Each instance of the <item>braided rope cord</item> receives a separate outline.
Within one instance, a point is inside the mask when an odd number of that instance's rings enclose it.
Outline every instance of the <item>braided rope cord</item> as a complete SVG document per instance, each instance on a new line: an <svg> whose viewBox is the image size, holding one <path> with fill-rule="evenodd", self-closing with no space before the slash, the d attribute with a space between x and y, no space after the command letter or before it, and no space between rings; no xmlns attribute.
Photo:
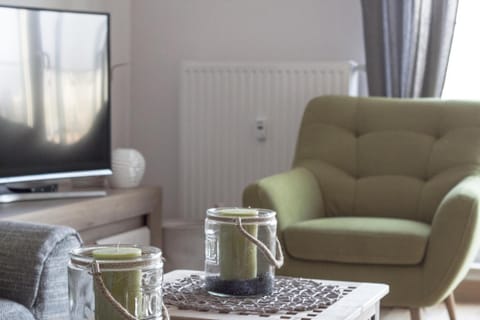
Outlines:
<svg viewBox="0 0 480 320"><path fill-rule="evenodd" d="M245 229L242 224L241 218L235 218L235 225L244 236L250 241L257 246L260 251L262 252L265 257L271 264L277 268L281 268L284 263L284 258L280 242L277 236L276 239L276 256L274 256L267 246L249 233Z"/></svg>

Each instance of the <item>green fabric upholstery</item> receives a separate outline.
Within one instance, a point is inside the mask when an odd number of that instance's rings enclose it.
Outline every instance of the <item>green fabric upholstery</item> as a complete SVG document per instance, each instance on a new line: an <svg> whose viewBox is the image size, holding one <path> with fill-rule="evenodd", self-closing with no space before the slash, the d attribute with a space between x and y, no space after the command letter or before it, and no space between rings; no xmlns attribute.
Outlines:
<svg viewBox="0 0 480 320"><path fill-rule="evenodd" d="M327 261L347 263L354 263L400 265L415 265L422 262L430 233L430 225L423 223L404 219L361 217L331 217L320 219L308 220L297 223L286 229L284 235L286 252L294 258L316 261ZM322 249L318 250L319 245Z"/></svg>
<svg viewBox="0 0 480 320"><path fill-rule="evenodd" d="M306 108L300 129L292 169L257 181L244 190L243 205L271 209L277 212L279 237L285 250L285 265L279 270L279 274L318 278L357 281L383 282L390 285L390 294L382 301L383 305L417 307L433 305L445 299L465 276L479 246L480 228L478 202L480 198L480 102L450 101L430 99L357 98L351 97L327 96L313 99Z"/></svg>

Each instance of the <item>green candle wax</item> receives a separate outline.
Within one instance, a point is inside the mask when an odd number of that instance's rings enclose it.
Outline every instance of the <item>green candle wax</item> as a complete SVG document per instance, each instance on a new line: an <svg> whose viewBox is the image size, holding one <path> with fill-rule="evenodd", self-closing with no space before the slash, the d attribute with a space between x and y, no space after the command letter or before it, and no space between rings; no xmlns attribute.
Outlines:
<svg viewBox="0 0 480 320"><path fill-rule="evenodd" d="M101 270L103 280L106 286L114 298L122 305L133 315L137 315L137 305L141 306L141 294L140 290L141 284L141 272L138 270L121 270L107 271ZM108 260L128 260L137 258L142 256L141 249L132 247L106 247L108 248L97 249L92 252L92 256L97 260L103 261ZM123 318L111 305L100 291L95 286L95 320L121 320Z"/></svg>
<svg viewBox="0 0 480 320"><path fill-rule="evenodd" d="M257 277L257 247L241 233L235 225L225 224L221 224L219 232L219 254L220 278L224 280L243 280L252 279ZM219 211L219 214L226 217L249 217L258 216L258 211L253 209L231 208ZM256 224L243 224L244 229L253 236L257 238L258 228Z"/></svg>
<svg viewBox="0 0 480 320"><path fill-rule="evenodd" d="M93 250L92 255L95 259L100 260L127 260L136 258L141 257L142 253L141 249L133 247L126 247L115 246L111 247L107 247L99 249Z"/></svg>

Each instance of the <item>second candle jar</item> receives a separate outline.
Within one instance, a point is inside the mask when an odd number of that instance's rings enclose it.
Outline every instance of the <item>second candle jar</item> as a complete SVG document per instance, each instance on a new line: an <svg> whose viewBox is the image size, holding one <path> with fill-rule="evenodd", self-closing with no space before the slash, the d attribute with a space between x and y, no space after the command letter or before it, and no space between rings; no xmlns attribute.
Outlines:
<svg viewBox="0 0 480 320"><path fill-rule="evenodd" d="M213 208L207 210L207 215L205 223L205 286L207 291L213 294L222 295L244 296L269 294L273 291L274 277L274 267L268 260L257 243L261 242L274 256L276 247L276 220L274 211L263 209L239 208Z"/></svg>
<svg viewBox="0 0 480 320"><path fill-rule="evenodd" d="M123 320L127 319L148 320L163 320L162 307L162 289L163 269L162 254L160 249L150 246L140 246L124 244L116 245L87 245L73 250L70 254L70 261L68 267L68 275L70 310L70 320Z"/></svg>

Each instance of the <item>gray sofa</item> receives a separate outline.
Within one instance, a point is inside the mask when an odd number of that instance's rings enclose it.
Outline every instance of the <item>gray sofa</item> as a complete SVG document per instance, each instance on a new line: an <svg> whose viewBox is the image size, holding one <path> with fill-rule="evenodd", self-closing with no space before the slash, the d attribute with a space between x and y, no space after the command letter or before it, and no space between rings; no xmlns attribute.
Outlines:
<svg viewBox="0 0 480 320"><path fill-rule="evenodd" d="M81 245L81 239L76 231L68 227L5 221L0 221L0 320L35 320L69 319L68 286L67 268L70 250Z"/></svg>

